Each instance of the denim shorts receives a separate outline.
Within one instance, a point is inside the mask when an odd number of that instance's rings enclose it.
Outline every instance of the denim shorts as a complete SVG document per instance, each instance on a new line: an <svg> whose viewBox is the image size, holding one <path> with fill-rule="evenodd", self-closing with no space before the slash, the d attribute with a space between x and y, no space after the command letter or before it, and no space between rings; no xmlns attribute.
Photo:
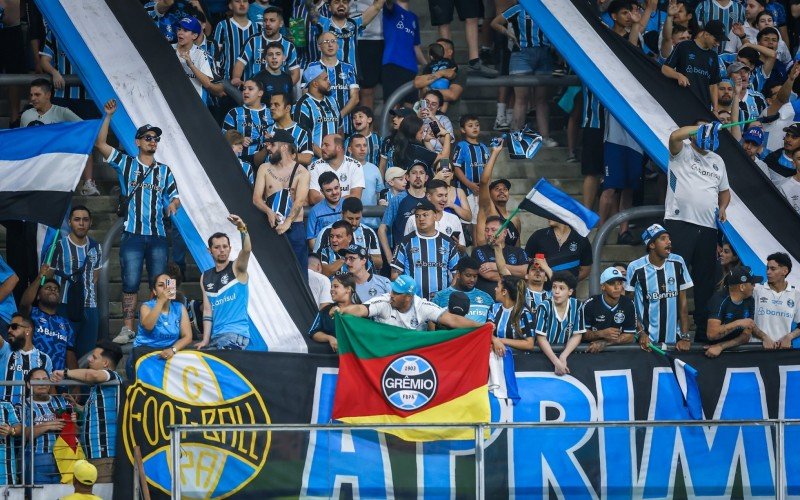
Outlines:
<svg viewBox="0 0 800 500"><path fill-rule="evenodd" d="M161 274L165 273L167 269L168 253L168 245L166 237L151 235L140 235L127 232L123 232L120 242L120 260L124 293L135 293L139 290L142 273L143 265L147 265L148 278L152 279Z"/></svg>
<svg viewBox="0 0 800 500"><path fill-rule="evenodd" d="M233 333L223 333L212 338L207 348L209 349L230 350L245 350L250 341L249 337Z"/></svg>
<svg viewBox="0 0 800 500"><path fill-rule="evenodd" d="M509 75L551 74L553 67L553 59L549 47L541 47L540 46L523 48L516 52L512 52L510 58Z"/></svg>

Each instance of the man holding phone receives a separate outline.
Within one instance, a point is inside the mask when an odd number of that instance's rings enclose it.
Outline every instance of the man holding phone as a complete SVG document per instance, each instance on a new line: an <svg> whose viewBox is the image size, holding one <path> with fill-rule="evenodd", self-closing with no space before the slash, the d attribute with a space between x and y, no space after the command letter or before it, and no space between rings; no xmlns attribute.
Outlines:
<svg viewBox="0 0 800 500"><path fill-rule="evenodd" d="M203 297L203 338L195 347L229 350L244 350L250 342L249 320L247 310L249 292L247 266L252 249L249 234L246 225L239 216L231 214L227 219L240 231L242 242L240 251L235 261L229 261L231 247L228 235L221 232L214 233L208 240L209 250L214 260L214 268L204 272L201 278Z"/></svg>

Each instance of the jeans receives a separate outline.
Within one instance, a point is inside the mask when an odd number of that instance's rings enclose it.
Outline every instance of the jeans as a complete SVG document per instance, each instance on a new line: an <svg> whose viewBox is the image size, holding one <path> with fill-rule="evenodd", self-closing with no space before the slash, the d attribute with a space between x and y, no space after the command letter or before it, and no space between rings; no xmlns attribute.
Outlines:
<svg viewBox="0 0 800 500"><path fill-rule="evenodd" d="M285 233L294 252L300 266L301 274L307 283L308 275L306 271L308 267L308 248L306 238L306 230L304 222L293 222L289 230Z"/></svg>
<svg viewBox="0 0 800 500"><path fill-rule="evenodd" d="M53 453L36 453L34 456L33 479L35 484L58 484L61 480L61 476L57 468ZM26 481L30 481L31 475L31 466L27 465L25 473ZM29 461L29 456L30 450L25 449L28 455L26 457Z"/></svg>
<svg viewBox="0 0 800 500"><path fill-rule="evenodd" d="M212 338L208 346L208 349L230 350L244 350L248 346L250 339L239 334L234 334L224 333Z"/></svg>
<svg viewBox="0 0 800 500"><path fill-rule="evenodd" d="M553 64L552 58L549 47L537 47L526 47L516 52L511 53L509 73L511 75L549 74L552 72Z"/></svg>
<svg viewBox="0 0 800 500"><path fill-rule="evenodd" d="M123 293L133 294L138 292L141 280L143 263L147 263L148 279L152 280L157 276L166 272L168 256L167 238L153 235L146 236L123 232L120 245L120 258L123 287Z"/></svg>

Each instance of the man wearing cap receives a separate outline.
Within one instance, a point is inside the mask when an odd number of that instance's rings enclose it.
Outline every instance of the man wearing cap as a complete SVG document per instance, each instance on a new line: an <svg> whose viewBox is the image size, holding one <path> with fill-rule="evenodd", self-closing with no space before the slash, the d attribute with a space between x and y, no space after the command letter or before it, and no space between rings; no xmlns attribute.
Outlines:
<svg viewBox="0 0 800 500"><path fill-rule="evenodd" d="M112 168L117 172L121 187L121 192L127 202L125 223L120 243L120 257L123 286L122 308L124 325L119 334L114 340L119 343L131 342L135 336L134 328L137 296L141 280L142 267L146 259L149 277L153 278L166 272L168 247L164 222L164 217L173 215L180 206L177 186L170 167L153 159L162 133L160 128L147 124L139 127L135 135L135 143L139 151L136 158L115 149L106 142L110 120L117 108L116 100L107 101L104 107L105 115L95 145Z"/></svg>
<svg viewBox="0 0 800 500"><path fill-rule="evenodd" d="M796 174L797 170L792 159L792 154L800 148L800 123L793 123L783 129L784 134L783 144L783 148L777 150L772 152L765 157L764 161L769 169L784 178L789 178Z"/></svg>
<svg viewBox="0 0 800 500"><path fill-rule="evenodd" d="M494 298L484 291L476 287L480 264L476 259L468 256L462 256L455 268L455 277L453 285L438 292L432 301L440 307L448 307L455 295L460 294L467 299L467 307L463 314L458 314L479 323L485 323L489 309L494 302Z"/></svg>
<svg viewBox="0 0 800 500"><path fill-rule="evenodd" d="M502 273L498 262L502 261L508 274L520 278L525 276L529 258L523 248L508 246L506 242L508 228L504 229L495 241L495 235L503 224L502 219L498 216L489 216L484 227L484 237L488 244L473 247L472 256L479 264L479 273L476 287L488 294L493 294L497 285L501 280Z"/></svg>
<svg viewBox="0 0 800 500"><path fill-rule="evenodd" d="M99 496L92 494L93 486L97 480L98 473L96 467L83 458L75 462L73 466L73 481L74 493L60 497L60 500L103 500Z"/></svg>
<svg viewBox="0 0 800 500"><path fill-rule="evenodd" d="M754 162L765 175L775 182L777 180L783 181L784 177L778 176L773 179L772 171L760 157L763 150L764 138L764 132L762 128L757 126L752 126L743 133L741 141L742 148L750 160Z"/></svg>
<svg viewBox="0 0 800 500"><path fill-rule="evenodd" d="M634 305L631 299L624 295L625 276L615 267L609 267L602 272L600 279L602 293L588 299L583 303L584 319L586 330L582 340L589 343L588 352L595 353L600 352L608 345L628 344L633 342L636 331L636 317Z"/></svg>
<svg viewBox="0 0 800 500"><path fill-rule="evenodd" d="M571 272L580 281L586 279L590 272L593 261L591 244L589 240L575 231L569 226L558 221L548 220L548 227L537 230L529 238L525 246L525 253L530 258L535 258L539 253L545 256L540 264L550 276L553 272L563 270ZM545 288L550 290L549 283Z"/></svg>
<svg viewBox="0 0 800 500"><path fill-rule="evenodd" d="M709 110L718 108L717 89L716 85L721 81L718 57L716 49L722 41L727 41L724 26L721 22L712 19L697 34L694 39L682 42L676 46L667 61L662 67L662 73L669 78L676 80L680 86L689 88Z"/></svg>
<svg viewBox="0 0 800 500"><path fill-rule="evenodd" d="M281 29L284 23L283 10L275 5L265 8L263 15L263 29L245 41L240 54L233 68L231 75L231 84L241 86L242 78L249 79L267 67L267 52L270 42L279 42L283 47L283 53L285 57L284 68L291 76L292 84L296 85L300 78L300 68L298 61L297 51L293 43L281 36Z"/></svg>
<svg viewBox="0 0 800 500"><path fill-rule="evenodd" d="M507 206L511 184L507 179L498 179L492 180L493 172L497 159L503 149L503 141L499 140L492 148L490 157L486 163L480 179L478 201L478 218L474 228L475 244L480 245L488 243L484 238L484 228L487 218L493 214L502 217L504 222L511 214ZM520 242L521 224L521 219L519 214L512 219L511 223L507 226L508 230L505 244L511 246L518 246Z"/></svg>
<svg viewBox="0 0 800 500"><path fill-rule="evenodd" d="M320 175L326 172L334 172L339 179L342 196L360 198L365 185L364 175L361 164L356 160L344 154L344 138L339 133L332 133L325 136L321 144L321 158L315 161L309 166L310 180L309 203L317 203L323 199L318 180Z"/></svg>
<svg viewBox="0 0 800 500"><path fill-rule="evenodd" d="M703 120L698 120L696 125L686 126L673 131L669 139L670 160L668 166L668 185L666 194L664 224L671 237L675 253L684 256L694 279L694 316L696 332L695 341L704 341L707 316L706 305L714 290L717 252L717 222L726 222L726 210L731 198L725 164L722 158L714 152L698 147L692 134L702 133Z"/></svg>
<svg viewBox="0 0 800 500"><path fill-rule="evenodd" d="M763 282L763 277L753 275L749 267L745 266L736 266L725 278L727 290L723 289L714 294L708 304L708 310L707 337L710 344L704 346L706 356L712 358L718 357L725 350L749 342L756 328L754 319L755 313L755 302L753 297L754 285Z"/></svg>
<svg viewBox="0 0 800 500"><path fill-rule="evenodd" d="M461 221L458 216L453 213L443 210L447 207L448 199L448 189L449 185L444 181L440 179L431 179L426 186L426 199L432 203L436 211L435 215L436 221L436 229L442 233L454 239L463 248L466 244ZM416 230L415 217L408 217L404 231L404 235L410 234Z"/></svg>
<svg viewBox="0 0 800 500"><path fill-rule="evenodd" d="M331 96L331 82L326 69L320 62L313 62L307 67L303 74L303 87L308 91L295 103L293 118L300 126L310 132L314 153L318 157L323 157L322 146L323 138L330 134L336 134L340 126L340 111L336 103Z"/></svg>
<svg viewBox="0 0 800 500"><path fill-rule="evenodd" d="M800 214L800 168L798 168L796 173L793 176L786 179L778 186L780 191L787 200L794 210ZM800 150L796 150L792 153L792 157L795 167L800 167Z"/></svg>
<svg viewBox="0 0 800 500"><path fill-rule="evenodd" d="M369 318L379 323L420 331L427 330L429 321L450 328L470 328L480 326L480 324L467 318L451 313L427 300L420 298L416 293L418 288L417 283L413 277L404 274L396 277L392 283L390 292L372 299L364 304L352 305L341 308L336 307L332 308L331 313L339 312L356 316Z"/></svg>
<svg viewBox="0 0 800 500"><path fill-rule="evenodd" d="M380 295L390 292L391 283L389 279L374 273L374 271L368 268L368 253L366 248L360 245L352 244L347 247L338 251L348 270L353 276L356 282L356 292L362 303Z"/></svg>
<svg viewBox="0 0 800 500"><path fill-rule="evenodd" d="M378 235L381 246L386 255L392 255L392 249L403 240L407 219L412 216L416 205L425 198L426 192L425 186L428 180L427 168L421 163L412 166L407 172L406 177L408 184L406 191L398 193L391 201L385 211L380 225L378 229Z"/></svg>
<svg viewBox="0 0 800 500"><path fill-rule="evenodd" d="M758 118L768 106L765 98L761 92L753 89L749 86L751 70L744 62L736 61L727 66L727 71L729 78L738 78L739 83L736 87L736 91L738 95L733 97L739 99L739 104L738 108L740 111L738 117L732 117L732 121L746 120ZM724 102L719 98L720 105L724 106Z"/></svg>
<svg viewBox="0 0 800 500"><path fill-rule="evenodd" d="M639 336L640 346L647 351L649 342L674 344L678 350L686 351L691 347L686 290L692 287L693 283L682 257L672 253L672 245L670 235L664 227L654 223L643 232L642 239L646 246L647 254L629 264L626 274L625 290L632 293L637 316L645 332Z"/></svg>
<svg viewBox="0 0 800 500"><path fill-rule="evenodd" d="M269 160L258 168L253 195L253 202L257 208L266 214L270 227L274 228L278 234L286 234L302 270L306 269L308 253L305 237L306 230L303 218L303 209L308 195L309 183L309 172L294 159L297 152L293 137L287 130L277 129L272 135L264 140L270 153Z"/></svg>
<svg viewBox="0 0 800 500"><path fill-rule="evenodd" d="M213 83L214 75L208 61L207 55L204 50L199 47L194 43L202 31L202 26L196 17L184 17L179 21L177 29L177 42L173 46L185 73L200 96L205 103L208 91L215 94L222 90L222 85Z"/></svg>
<svg viewBox="0 0 800 500"><path fill-rule="evenodd" d="M447 287L451 280L451 274L459 260L458 245L452 238L441 233L436 228L436 207L426 198L417 203L414 212L416 230L405 237L395 249L394 258L391 265L393 278L403 274L412 276L416 280L417 286L416 292L421 298L432 299L437 292Z"/></svg>

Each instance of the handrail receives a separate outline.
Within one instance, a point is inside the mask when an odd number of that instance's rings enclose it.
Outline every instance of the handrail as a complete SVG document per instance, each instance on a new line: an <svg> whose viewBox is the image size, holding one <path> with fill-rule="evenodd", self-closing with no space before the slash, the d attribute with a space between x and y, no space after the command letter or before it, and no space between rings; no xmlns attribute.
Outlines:
<svg viewBox="0 0 800 500"><path fill-rule="evenodd" d="M596 295L600 293L600 282L602 249L612 230L621 223L626 221L648 217L663 217L665 207L662 205L651 205L649 206L634 207L615 214L600 227L592 243L592 253L593 261L589 278L589 287L590 295Z"/></svg>
<svg viewBox="0 0 800 500"><path fill-rule="evenodd" d="M110 254L113 246L120 238L124 224L124 218L119 218L112 226L107 233L103 241L102 248L103 260L100 267L100 271L97 286L97 299L99 322L98 340L109 338L109 328L108 324L109 314L109 295L108 291L109 285L110 263L109 265Z"/></svg>
<svg viewBox="0 0 800 500"><path fill-rule="evenodd" d="M0 74L0 86L28 85L35 80L40 79L52 80L49 74L33 74ZM73 85L83 86L81 79L76 75L63 75L63 78L66 85L75 86Z"/></svg>

